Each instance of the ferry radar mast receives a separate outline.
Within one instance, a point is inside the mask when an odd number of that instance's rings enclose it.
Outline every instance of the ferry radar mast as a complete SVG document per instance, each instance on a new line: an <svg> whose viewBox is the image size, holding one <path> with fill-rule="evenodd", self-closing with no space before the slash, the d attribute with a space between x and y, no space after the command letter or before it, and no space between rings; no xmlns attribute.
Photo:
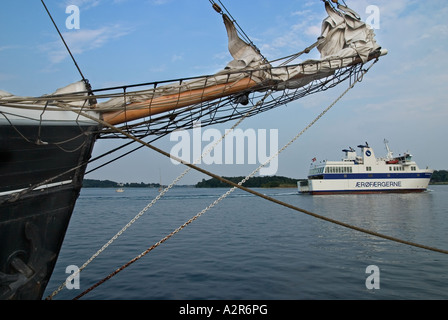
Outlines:
<svg viewBox="0 0 448 320"><path fill-rule="evenodd" d="M392 159L393 157L393 153L390 149L388 145L389 141L388 143L388 140L384 139L384 143L387 151L387 159Z"/></svg>

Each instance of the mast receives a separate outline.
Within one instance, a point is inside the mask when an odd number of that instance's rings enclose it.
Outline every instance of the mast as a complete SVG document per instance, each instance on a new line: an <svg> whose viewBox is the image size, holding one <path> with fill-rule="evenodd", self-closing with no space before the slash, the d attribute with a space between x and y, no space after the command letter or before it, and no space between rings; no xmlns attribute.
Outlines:
<svg viewBox="0 0 448 320"><path fill-rule="evenodd" d="M390 149L388 145L388 140L384 139L384 143L387 151L387 159L392 159L393 157L393 153Z"/></svg>

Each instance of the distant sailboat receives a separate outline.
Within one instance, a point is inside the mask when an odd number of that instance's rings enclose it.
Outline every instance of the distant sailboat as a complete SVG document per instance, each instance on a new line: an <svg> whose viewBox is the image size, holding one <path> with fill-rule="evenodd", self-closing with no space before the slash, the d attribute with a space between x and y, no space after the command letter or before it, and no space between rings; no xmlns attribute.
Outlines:
<svg viewBox="0 0 448 320"><path fill-rule="evenodd" d="M159 170L160 172L160 181L158 190L160 193L163 189L162 180L161 170Z"/></svg>
<svg viewBox="0 0 448 320"><path fill-rule="evenodd" d="M118 184L119 189L118 187L116 190L117 193L120 193L124 192L124 187L123 189L124 184L123 183L119 183L121 184Z"/></svg>

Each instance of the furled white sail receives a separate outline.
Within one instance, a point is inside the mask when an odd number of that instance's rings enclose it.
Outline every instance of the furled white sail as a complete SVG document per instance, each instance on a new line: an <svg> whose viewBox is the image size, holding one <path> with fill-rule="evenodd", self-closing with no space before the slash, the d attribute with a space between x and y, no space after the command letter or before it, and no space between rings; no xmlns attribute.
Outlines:
<svg viewBox="0 0 448 320"><path fill-rule="evenodd" d="M233 22L224 14L223 18L228 36L229 51L234 59L220 72L214 75L180 83L170 84L112 99L97 106L105 112L105 120L114 124L131 121L142 117L149 116L239 93L251 91L282 90L300 88L314 81L328 76L337 70L356 63L365 63L373 52L380 50L374 38L374 31L359 18L358 14L345 6L338 5L338 11L327 2L324 3L329 16L322 23L322 33L317 42L317 48L321 54L321 60L308 60L297 65L277 67L272 67L255 48L244 41L239 37ZM145 110L138 113L139 108Z"/></svg>
<svg viewBox="0 0 448 320"><path fill-rule="evenodd" d="M337 9L327 1L324 1L328 17L323 21L321 35L310 48L316 47L320 53L320 59L308 60L298 64L274 66L265 59L255 47L240 38L234 24L227 15L222 14L228 37L228 45L229 51L233 58L224 69L213 75L198 77L190 79L178 80L172 82L154 83L149 89L123 92L100 96L96 97L110 99L90 107L102 115L103 120L114 125L165 113L231 96L246 95L252 92L279 91L290 89L299 89L313 82L330 76L344 68L364 63L386 53L375 41L373 29L363 22L357 13L345 6L338 4ZM56 104L65 102L71 107L86 107L86 87L76 83L53 93L57 95L67 94L66 99L55 99ZM11 96L6 93L0 93L0 101L5 100L11 102ZM75 92L84 92L84 95L76 95ZM42 99L33 102L42 104Z"/></svg>
<svg viewBox="0 0 448 320"><path fill-rule="evenodd" d="M322 59L351 57L356 54L361 58L363 62L366 62L370 53L380 49L379 45L376 43L373 29L370 26L363 22L357 13L348 7L338 4L339 11L337 11L327 3L325 3L326 10L329 16L323 21L322 30L321 41L318 46Z"/></svg>

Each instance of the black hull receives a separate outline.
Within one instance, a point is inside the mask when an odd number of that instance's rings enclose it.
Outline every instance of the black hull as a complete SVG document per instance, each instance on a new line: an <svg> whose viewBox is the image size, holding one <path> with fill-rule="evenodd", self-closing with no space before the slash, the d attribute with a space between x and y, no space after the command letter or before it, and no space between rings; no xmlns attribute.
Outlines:
<svg viewBox="0 0 448 320"><path fill-rule="evenodd" d="M54 267L77 199L81 188L87 162L90 157L98 129L95 125L82 126L75 124L62 126L48 125L43 126L29 125L18 126L4 125L0 126L0 299L41 299ZM27 188L38 185L33 191Z"/></svg>

